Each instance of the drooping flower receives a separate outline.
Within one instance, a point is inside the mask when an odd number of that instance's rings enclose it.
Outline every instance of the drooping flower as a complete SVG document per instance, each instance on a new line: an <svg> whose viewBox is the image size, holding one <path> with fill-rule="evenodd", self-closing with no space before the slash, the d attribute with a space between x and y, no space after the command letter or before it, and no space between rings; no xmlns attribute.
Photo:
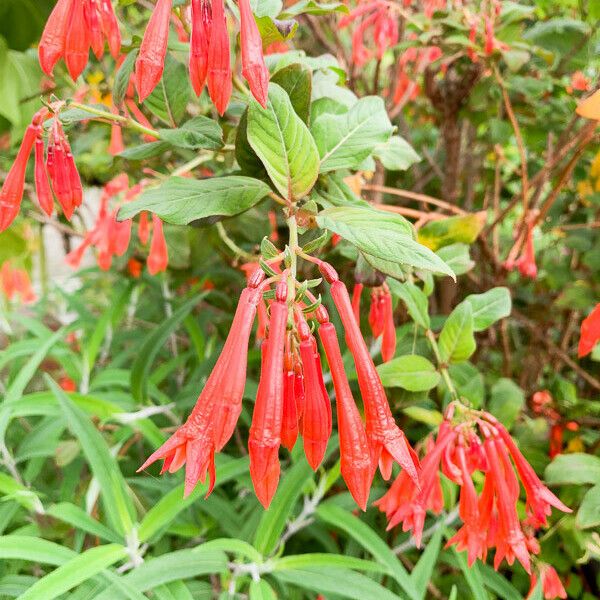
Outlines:
<svg viewBox="0 0 600 600"><path fill-rule="evenodd" d="M534 279L537 277L537 267L535 257L535 251L533 237L533 227L529 226L527 232L525 246L521 256L517 260L515 264L522 276Z"/></svg>
<svg viewBox="0 0 600 600"><path fill-rule="evenodd" d="M48 76L52 76L53 70L58 61L64 56L65 48L65 40L70 16L73 10L73 5L78 0L58 0L54 8L47 21L38 46L39 60L41 68Z"/></svg>
<svg viewBox="0 0 600 600"><path fill-rule="evenodd" d="M436 503L430 494L432 478L440 471L460 487L459 514L464 524L449 541L448 545L456 545L459 551L466 550L469 565L479 558L484 561L490 548L495 549L494 568L498 569L504 559L511 565L517 558L527 572L531 574L531 555L539 553L539 545L531 533L545 524L552 506L565 512L571 512L540 480L525 459L504 427L489 413L465 408L458 404L451 404L440 427L436 442L428 447L422 462L421 495L416 492L402 471L387 493L376 503L387 516L390 528L402 522L404 530L412 529L416 540L420 540L426 511L439 512L443 504ZM527 519L523 524L519 521L517 506L520 492L519 479L525 491ZM484 476L483 487L478 498L473 479L473 471L481 471Z"/></svg>
<svg viewBox="0 0 600 600"><path fill-rule="evenodd" d="M362 291L364 287L362 283L357 282L354 286L352 296L352 306L356 321L360 324L360 303Z"/></svg>
<svg viewBox="0 0 600 600"><path fill-rule="evenodd" d="M255 98L263 108L266 108L268 91L269 77L269 71L265 63L262 48L262 39L248 0L238 0L238 4L240 12L240 35L242 66L242 74L249 84L250 90Z"/></svg>
<svg viewBox="0 0 600 600"><path fill-rule="evenodd" d="M393 460L399 463L418 485L419 461L402 431L396 424L392 415L383 386L353 313L351 301L346 287L338 278L337 273L326 263L320 261L319 266L322 275L330 284L331 295L342 321L346 334L346 340L355 364L359 386L365 407L367 432L373 461L378 462L382 476L386 479L390 478Z"/></svg>
<svg viewBox="0 0 600 600"><path fill-rule="evenodd" d="M567 593L554 567L546 563L540 562L538 565L539 574L542 581L542 587L543 597L547 600L552 600L558 598L563 599L567 599ZM531 597L537 585L538 579L536 574L532 573L530 579L531 583L529 592L527 598Z"/></svg>
<svg viewBox="0 0 600 600"><path fill-rule="evenodd" d="M209 0L192 0L191 7L191 33L189 63L189 69L192 86L197 96L199 96L206 82L208 71L208 63L209 45L212 19L211 6Z"/></svg>
<svg viewBox="0 0 600 600"><path fill-rule="evenodd" d="M9 260L6 260L0 268L0 289L7 300L13 300L17 295L21 304L30 304L36 301L37 297L32 287L31 281L28 272L24 269L18 268L14 268Z"/></svg>
<svg viewBox="0 0 600 600"><path fill-rule="evenodd" d="M246 375L246 363L249 338L256 311L256 305L260 301L262 293L260 286L261 278L259 273L241 294L230 331L222 351L188 419L167 441L148 458L138 471L143 470L159 459L164 461L161 473L167 471L174 472L186 464L185 485L185 496L190 495L198 481L204 482L208 472L209 478L208 495L213 489L216 477L214 454L222 448L231 436L241 409L241 404Z"/></svg>
<svg viewBox="0 0 600 600"><path fill-rule="evenodd" d="M275 300L271 305L268 337L263 343L264 351L258 390L249 435L248 445L250 460L250 472L256 495L263 506L267 509L278 486L280 471L278 454L281 441L281 432L283 413L284 380L283 361L285 346L285 335L288 316L287 295L287 282L281 282L277 285Z"/></svg>
<svg viewBox="0 0 600 600"><path fill-rule="evenodd" d="M85 14L85 6L83 1L77 0L71 6L70 16L67 28L65 41L64 52L65 63L70 76L75 81L81 74L87 65L91 38Z"/></svg>
<svg viewBox="0 0 600 600"><path fill-rule="evenodd" d="M232 91L232 75L230 57L230 43L223 0L212 0L212 21L208 55L208 73L207 78L209 95L220 115L223 115L227 108Z"/></svg>
<svg viewBox="0 0 600 600"><path fill-rule="evenodd" d="M135 84L140 102L144 101L154 89L162 77L167 49L172 0L157 0L144 34L135 66Z"/></svg>
<svg viewBox="0 0 600 600"><path fill-rule="evenodd" d="M164 235L162 222L158 216L153 213L152 216L153 231L147 263L148 270L151 275L155 275L158 273L166 270L168 263L168 249Z"/></svg>
<svg viewBox="0 0 600 600"><path fill-rule="evenodd" d="M598 303L586 318L582 321L580 331L580 337L578 347L578 356L581 358L590 353L600 339L600 303Z"/></svg>

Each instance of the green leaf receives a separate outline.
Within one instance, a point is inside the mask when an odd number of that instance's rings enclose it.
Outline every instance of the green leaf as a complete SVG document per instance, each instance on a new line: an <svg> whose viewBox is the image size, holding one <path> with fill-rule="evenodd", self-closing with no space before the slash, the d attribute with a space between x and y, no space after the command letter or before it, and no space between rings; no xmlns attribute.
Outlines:
<svg viewBox="0 0 600 600"><path fill-rule="evenodd" d="M186 66L172 57L170 53L167 53L163 75L157 86L143 103L152 113L169 125L174 126L181 121L185 114L187 105L191 96L191 88Z"/></svg>
<svg viewBox="0 0 600 600"><path fill-rule="evenodd" d="M148 559L142 564L119 579L124 583L140 592L145 592L167 583L175 581L195 578L204 575L221 573L227 571L227 556L221 552L214 550L204 550L200 546L192 550L188 549L175 551L153 558ZM96 596L93 600L115 600L115 586L111 586Z"/></svg>
<svg viewBox="0 0 600 600"><path fill-rule="evenodd" d="M425 599L427 592L427 587L431 579L439 554L441 547L443 528L440 527L428 542L422 555L411 573L411 580L417 589L420 598Z"/></svg>
<svg viewBox="0 0 600 600"><path fill-rule="evenodd" d="M248 142L247 135L248 107L243 113L241 117L236 131L235 148L235 156L238 163L243 174L251 176L258 179L268 181L268 175L262 163Z"/></svg>
<svg viewBox="0 0 600 600"><path fill-rule="evenodd" d="M332 13L334 12L347 14L349 11L348 7L344 4L340 2L329 2L319 3L314 0L301 0L286 8L279 16L284 19L300 15L301 14L309 14L318 16Z"/></svg>
<svg viewBox="0 0 600 600"><path fill-rule="evenodd" d="M216 150L223 146L223 133L221 128L218 123L214 120L204 116L197 116L184 123L181 128L167 129L159 129L160 139L180 148L193 149L203 148Z"/></svg>
<svg viewBox="0 0 600 600"><path fill-rule="evenodd" d="M138 49L134 49L128 53L125 59L119 68L115 76L114 84L112 92L112 97L114 105L118 107L123 104L132 73L133 73L138 53Z"/></svg>
<svg viewBox="0 0 600 600"><path fill-rule="evenodd" d="M279 85L271 83L269 87L269 97L267 108L263 109L254 99L250 100L248 116L247 133L248 141L264 165L277 190L287 199L296 200L306 195L312 188L318 175L318 156L315 144L306 125L296 113L286 92Z"/></svg>
<svg viewBox="0 0 600 600"><path fill-rule="evenodd" d="M397 215L362 207L335 207L322 210L317 217L317 222L320 227L334 232L352 243L365 253L384 260L391 261L421 269L444 273L454 277L450 268L436 255L430 250L420 244L410 237L411 227L406 221Z"/></svg>
<svg viewBox="0 0 600 600"><path fill-rule="evenodd" d="M188 497L184 498L184 483L178 485L161 498L146 514L141 521L138 531L138 535L141 542L147 541L171 523L182 512L206 493L208 486L207 482L196 486L193 492ZM217 480L215 484L215 488L233 479L237 478L248 471L248 458L240 458L233 460L228 460L224 465L217 461Z"/></svg>
<svg viewBox="0 0 600 600"><path fill-rule="evenodd" d="M468 359L474 352L476 348L476 343L473 334L473 318L471 305L467 303L461 303L455 308L447 319L441 332L439 339L439 347L441 358L444 363L455 362L460 362Z"/></svg>
<svg viewBox="0 0 600 600"><path fill-rule="evenodd" d="M105 515L113 530L122 535L126 534L132 529L135 512L127 486L115 459L111 454L103 438L83 411L73 403L65 393L49 376L45 376L46 381L63 411L69 428L79 441L86 460L99 483L101 496L103 501Z"/></svg>
<svg viewBox="0 0 600 600"><path fill-rule="evenodd" d="M171 145L169 143L162 141L158 141L154 142L150 142L127 148L118 154L118 156L127 160L143 160L163 154L171 149Z"/></svg>
<svg viewBox="0 0 600 600"><path fill-rule="evenodd" d="M549 464L545 471L545 479L548 484L568 484L577 485L590 483L600 485L600 458L589 454L581 453L572 453L570 454L560 454Z"/></svg>
<svg viewBox="0 0 600 600"><path fill-rule="evenodd" d="M360 253L360 255L372 269L374 269L396 280L403 281L406 279L409 269L396 262L379 258L365 253Z"/></svg>
<svg viewBox="0 0 600 600"><path fill-rule="evenodd" d="M489 598L484 588L483 581L477 562L470 566L468 565L466 555L464 552L459 553L454 545L451 548L454 555L473 594L473 600L488 600Z"/></svg>
<svg viewBox="0 0 600 600"><path fill-rule="evenodd" d="M190 312L207 293L203 293L187 300L184 304L174 311L170 318L165 320L148 334L141 344L131 369L131 392L134 398L139 402L145 401L147 394L147 388L149 375L152 364L158 353L174 330L177 328Z"/></svg>
<svg viewBox="0 0 600 600"><path fill-rule="evenodd" d="M379 573L387 573L389 568L375 562L354 557L323 553L308 553L297 555L285 556L274 561L274 571L302 569L306 567L343 568Z"/></svg>
<svg viewBox="0 0 600 600"><path fill-rule="evenodd" d="M20 597L21 600L51 600L65 593L74 587L93 577L108 567L126 557L128 552L125 547L115 544L109 544L89 549L65 563L50 573L41 578Z"/></svg>
<svg viewBox="0 0 600 600"><path fill-rule="evenodd" d="M31 536L12 535L0 536L0 558L4 560L21 560L58 566L67 562L77 555L75 552L59 544L43 539Z"/></svg>
<svg viewBox="0 0 600 600"><path fill-rule="evenodd" d="M417 162L421 161L421 158L407 141L400 136L394 135L386 142L376 147L373 154L378 158L386 169L396 171L404 171Z"/></svg>
<svg viewBox="0 0 600 600"><path fill-rule="evenodd" d="M428 312L428 299L424 292L418 286L411 282L406 282L400 283L393 281L388 284L391 292L394 296L398 296L403 301L410 316L415 323L425 329L430 329L430 320Z"/></svg>
<svg viewBox="0 0 600 600"><path fill-rule="evenodd" d="M145 210L151 211L168 223L176 225L185 225L203 219L232 216L246 211L268 195L270 189L263 181L243 176L226 176L199 180L173 176L159 187L146 190L137 199L122 206L118 216L119 220L126 220Z"/></svg>
<svg viewBox="0 0 600 600"><path fill-rule="evenodd" d="M368 525L352 514L330 502L324 502L317 508L317 516L323 521L343 531L357 542L370 553L377 561L388 569L390 574L397 582L408 596L414 600L420 597L405 568L389 547Z"/></svg>
<svg viewBox="0 0 600 600"><path fill-rule="evenodd" d="M252 581L249 588L249 600L277 600L277 596L271 586L263 579L257 581Z"/></svg>
<svg viewBox="0 0 600 600"><path fill-rule="evenodd" d="M375 96L369 96L360 99L348 112L340 115L332 114L323 114L312 124L311 129L321 158L319 171L323 173L340 169L356 169L375 149L379 145L386 142L394 129L388 117L383 100Z"/></svg>
<svg viewBox="0 0 600 600"><path fill-rule="evenodd" d="M52 506L46 511L48 515L67 523L78 529L103 539L109 542L122 543L123 541L120 536L115 533L103 524L95 519L78 506L68 502L61 502Z"/></svg>
<svg viewBox="0 0 600 600"><path fill-rule="evenodd" d="M293 63L279 70L272 76L270 81L280 86L288 95L292 105L298 116L306 123L308 123L310 112L310 106L312 87L312 72L308 67L300 63Z"/></svg>
<svg viewBox="0 0 600 600"><path fill-rule="evenodd" d="M471 305L473 320L473 328L476 332L485 330L495 322L510 315L512 305L510 291L504 287L493 288L482 294L473 294L466 297L464 301Z"/></svg>
<svg viewBox="0 0 600 600"><path fill-rule="evenodd" d="M278 16L282 9L283 5L282 0L250 0L250 5L252 9L253 14L257 17L270 16L274 18Z"/></svg>
<svg viewBox="0 0 600 600"><path fill-rule="evenodd" d="M254 539L253 546L265 557L274 551L281 535L285 528L287 520L292 512L306 482L311 479L313 473L308 463L302 461L295 464L285 475L282 479L275 495L268 510L263 512Z"/></svg>
<svg viewBox="0 0 600 600"><path fill-rule="evenodd" d="M483 578L484 583L486 587L496 594L497 597L503 600L522 600L522 595L515 587L508 582L506 578L497 572L487 564L479 562L477 564Z"/></svg>
<svg viewBox="0 0 600 600"><path fill-rule="evenodd" d="M475 265L475 262L471 260L469 253L469 245L457 243L440 248L436 253L454 272L458 276L466 273L472 269Z"/></svg>
<svg viewBox="0 0 600 600"><path fill-rule="evenodd" d="M255 18L262 40L263 46L267 46L276 42L284 42L294 37L298 26L298 22L294 20L280 20L267 16Z"/></svg>
<svg viewBox="0 0 600 600"><path fill-rule="evenodd" d="M484 225L486 220L486 212L482 211L478 213L451 217L430 221L419 229L417 238L420 243L435 251L442 247L457 243L471 244L476 240Z"/></svg>
<svg viewBox="0 0 600 600"><path fill-rule="evenodd" d="M205 550L214 549L222 551L246 558L256 563L261 563L263 559L262 555L250 544L243 540L232 538L218 538L204 543L200 546Z"/></svg>
<svg viewBox="0 0 600 600"><path fill-rule="evenodd" d="M488 410L495 416L509 429L512 427L525 404L525 396L521 388L511 380L506 378L499 378L491 388L491 397L488 404Z"/></svg>
<svg viewBox="0 0 600 600"><path fill-rule="evenodd" d="M307 566L306 568L274 572L276 578L290 584L319 593L357 600L373 599L382 600L398 600L398 596L383 587L371 579L365 576L347 569L327 567L328 568L311 567Z"/></svg>
<svg viewBox="0 0 600 600"><path fill-rule="evenodd" d="M584 496L577 514L576 520L577 526L583 529L586 529L600 526L600 484L589 489Z"/></svg>
<svg viewBox="0 0 600 600"><path fill-rule="evenodd" d="M0 472L0 492L3 496L3 501L13 500L18 504L26 509L26 510L40 514L44 514L44 507L40 498L35 492L19 482L6 473Z"/></svg>
<svg viewBox="0 0 600 600"><path fill-rule="evenodd" d="M426 391L432 389L437 386L440 380L440 375L436 370L433 364L424 357L417 355L405 355L393 359L385 363L378 365L377 370L380 376L382 382L385 387L399 387L413 392Z"/></svg>

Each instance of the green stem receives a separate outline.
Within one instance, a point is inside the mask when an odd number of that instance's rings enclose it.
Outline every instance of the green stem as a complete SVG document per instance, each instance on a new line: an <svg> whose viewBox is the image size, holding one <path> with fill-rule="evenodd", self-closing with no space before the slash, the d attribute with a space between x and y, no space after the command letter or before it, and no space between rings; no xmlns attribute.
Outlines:
<svg viewBox="0 0 600 600"><path fill-rule="evenodd" d="M244 250L237 245L228 235L222 223L217 221L216 226L218 234L221 239L230 250L238 257L244 258L248 260L256 261L256 257L252 254Z"/></svg>
<svg viewBox="0 0 600 600"><path fill-rule="evenodd" d="M79 109L94 115L100 118L104 119L124 125L124 126L144 134L149 135L157 139L161 139L160 133L153 129L146 127L129 117L126 117L76 102L69 102L68 107Z"/></svg>
<svg viewBox="0 0 600 600"><path fill-rule="evenodd" d="M459 398L458 394L450 376L448 369L441 356L435 335L432 330L428 329L426 332L426 336L435 355L439 370L445 383L449 390L453 400L458 400Z"/></svg>
<svg viewBox="0 0 600 600"><path fill-rule="evenodd" d="M180 176L192 170L198 166L212 159L212 155L201 155L203 154L197 156L193 159L182 165L173 171L169 176Z"/></svg>
<svg viewBox="0 0 600 600"><path fill-rule="evenodd" d="M289 238L290 262L288 282L288 298L291 303L295 296L295 283L297 272L297 257L296 250L298 247L298 227L295 214L291 214L287 217L286 221L289 231Z"/></svg>

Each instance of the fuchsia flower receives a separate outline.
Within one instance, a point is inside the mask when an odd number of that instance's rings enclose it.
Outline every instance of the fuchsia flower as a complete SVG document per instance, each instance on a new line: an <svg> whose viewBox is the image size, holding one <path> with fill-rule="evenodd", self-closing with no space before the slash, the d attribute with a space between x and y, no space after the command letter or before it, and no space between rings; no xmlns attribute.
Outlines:
<svg viewBox="0 0 600 600"><path fill-rule="evenodd" d="M29 304L35 302L37 298L33 290L28 272L24 269L14 268L9 260L6 260L0 268L0 289L7 300L12 300L18 295L21 304Z"/></svg>
<svg viewBox="0 0 600 600"><path fill-rule="evenodd" d="M212 22L211 6L209 0L192 0L191 9L191 25L192 29L190 45L189 68L191 84L197 96L199 96L206 82L208 71L208 54L210 34Z"/></svg>
<svg viewBox="0 0 600 600"><path fill-rule="evenodd" d="M516 558L531 575L531 555L540 552L536 539L525 533L545 525L553 507L565 512L571 512L539 479L519 450L506 429L489 413L462 408L460 414L454 419L455 405L451 405L434 444L430 444L422 461L421 494L402 472L388 491L376 504L388 517L388 529L402 523L404 531L411 529L418 544L421 538L426 511L440 512L443 507L441 499L435 500L436 479L440 470L451 480L460 486L459 512L463 525L447 544L456 544L458 551L466 550L469 566L477 559L485 560L489 548L495 548L494 568L498 569L504 559L511 565ZM519 479L525 491L527 520L521 525L516 508L520 493ZM473 471L482 471L485 477L479 498L472 478Z"/></svg>
<svg viewBox="0 0 600 600"><path fill-rule="evenodd" d="M147 261L148 272L153 275L166 270L168 263L168 251L166 241L164 236L162 222L158 216L153 213L152 216L153 231L149 254Z"/></svg>
<svg viewBox="0 0 600 600"><path fill-rule="evenodd" d="M540 562L538 564L539 574L542 580L542 585L543 597L547 600L552 600L556 598L565 599L567 598L567 593L554 567L546 563ZM536 574L532 572L530 590L527 598L530 598L537 584L538 578Z"/></svg>
<svg viewBox="0 0 600 600"><path fill-rule="evenodd" d="M535 251L533 237L533 227L528 227L526 238L525 246L520 257L517 260L515 264L522 276L534 279L537 277L537 267L535 257Z"/></svg>
<svg viewBox="0 0 600 600"><path fill-rule="evenodd" d="M227 107L232 91L232 77L230 53L230 42L223 0L212 0L212 19L208 55L208 73L207 78L209 95L220 115L223 115Z"/></svg>
<svg viewBox="0 0 600 600"><path fill-rule="evenodd" d="M256 100L266 109L269 78L269 72L264 60L261 37L253 14L251 10L249 0L238 0L238 4L240 12L240 34L242 65L242 73L244 77L248 82L251 91Z"/></svg>
<svg viewBox="0 0 600 600"><path fill-rule="evenodd" d="M372 333L375 338L382 336L382 347L381 351L384 362L387 362L392 359L395 353L396 345L396 331L393 316L393 311L392 298L388 287L385 283L383 286L372 289L371 296L371 303L369 315L369 323Z"/></svg>
<svg viewBox="0 0 600 600"><path fill-rule="evenodd" d="M102 57L104 50L104 40L106 40L113 58L117 59L120 53L121 37L117 20L110 0L58 0L46 23L38 48L40 66L47 75L52 76L53 70L58 61L63 57L71 78L75 81L86 67L90 46L98 59Z"/></svg>
<svg viewBox="0 0 600 600"><path fill-rule="evenodd" d="M162 77L167 48L172 0L157 0L144 34L135 66L135 84L140 102L144 101L154 89Z"/></svg>

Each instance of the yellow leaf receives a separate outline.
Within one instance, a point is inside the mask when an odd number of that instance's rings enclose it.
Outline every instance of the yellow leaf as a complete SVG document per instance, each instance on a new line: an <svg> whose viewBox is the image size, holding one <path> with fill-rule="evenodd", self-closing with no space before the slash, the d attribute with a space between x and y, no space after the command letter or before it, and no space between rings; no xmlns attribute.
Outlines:
<svg viewBox="0 0 600 600"><path fill-rule="evenodd" d="M419 242L434 251L445 246L456 243L472 244L475 241L485 224L487 214L485 210L480 212L433 221L431 221L419 229L417 238Z"/></svg>

